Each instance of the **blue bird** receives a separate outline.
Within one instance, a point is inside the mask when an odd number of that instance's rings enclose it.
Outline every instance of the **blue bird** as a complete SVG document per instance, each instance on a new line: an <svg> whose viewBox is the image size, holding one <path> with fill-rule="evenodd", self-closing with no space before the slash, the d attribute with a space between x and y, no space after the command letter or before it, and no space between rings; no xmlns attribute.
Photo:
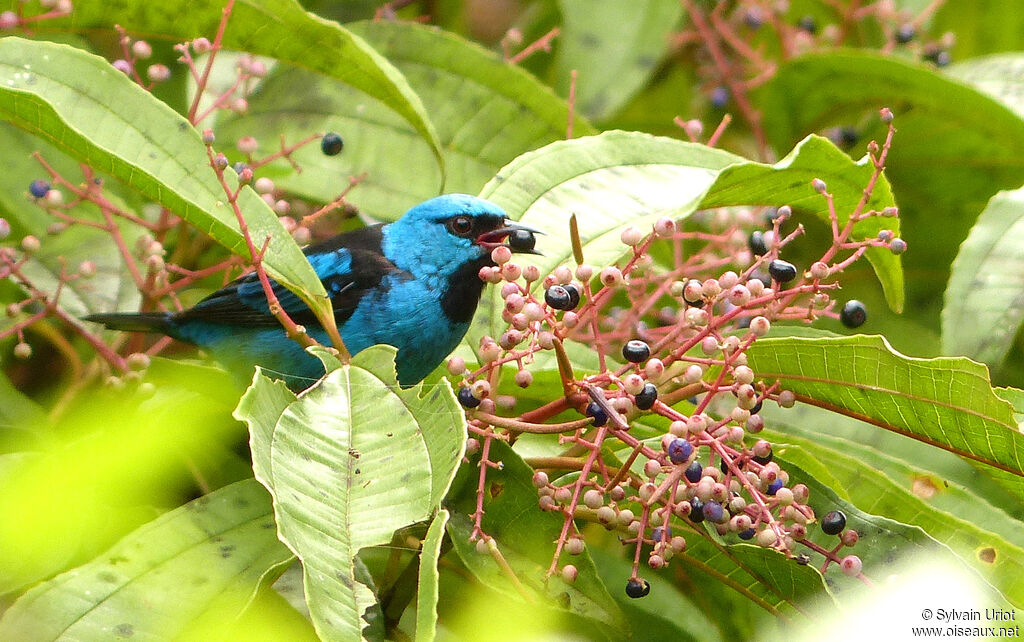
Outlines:
<svg viewBox="0 0 1024 642"><path fill-rule="evenodd" d="M480 299L484 283L477 275L482 267L492 265L491 250L504 244L516 251L533 253L532 229L511 223L502 208L485 200L461 193L435 197L410 209L396 222L363 227L309 246L303 251L330 297L339 331L348 350L353 355L373 345L386 344L397 348L396 363L397 379L404 388L415 384L432 372L464 337ZM262 286L254 273L241 277L188 309L177 313L95 314L84 318L117 330L161 333L208 350L217 360L232 369L250 373L254 364L283 378L292 389L305 388L325 373L322 363L289 338L271 313ZM329 346L329 338L310 309L293 293L272 280L273 289L285 311L317 341ZM526 237L526 242L507 245L504 241L512 234Z"/></svg>

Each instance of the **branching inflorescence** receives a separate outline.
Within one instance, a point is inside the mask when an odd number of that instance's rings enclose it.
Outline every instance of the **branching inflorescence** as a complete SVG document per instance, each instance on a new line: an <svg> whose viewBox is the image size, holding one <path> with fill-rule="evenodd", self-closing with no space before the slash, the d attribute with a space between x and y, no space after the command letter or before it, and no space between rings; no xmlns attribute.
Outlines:
<svg viewBox="0 0 1024 642"><path fill-rule="evenodd" d="M116 204L120 200L107 194L104 182L88 165L80 165L80 177L64 176L40 153L33 154L46 176L30 182L26 196L55 219L46 232L54 237L77 225L106 231L141 297L140 311L183 310L178 293L202 280L219 276L223 284L251 269L260 275L269 297L274 297L261 262L268 238L252 239L237 200L242 186L250 185L279 217L286 230L302 245L312 240L316 223L332 212L351 208L345 198L366 176L355 176L335 200L315 211L279 190L271 178L254 176L259 169L281 158L296 172L302 172L292 154L318 140L325 155L332 156L342 151L343 141L336 133L315 133L289 145L282 135L275 150L264 156L257 155L259 143L252 135L237 140L238 161L231 163L225 154L215 151L212 130L202 131L210 164L238 221L250 251L249 264L235 255L210 263L201 259L210 242L205 236L198 235L176 212L157 206L136 214ZM150 357L164 351L172 342L166 337L144 346L141 334L126 340L124 335L106 336L95 332L62 307L60 297L67 284L95 277L98 267L93 261L84 261L74 269L61 265L56 286L48 289L35 282L23 268L42 247L43 240L31 235L23 237L19 248L0 248L0 279L12 279L28 296L7 306L6 313L12 322L0 332L0 339L18 337L13 353L20 359L30 359L33 351L24 334L49 317L89 342L112 375L106 380L114 386L138 380ZM244 54L234 58L235 79L223 88L212 88L211 76L234 4L228 0L214 40L202 37L174 46L180 62L198 87L186 117L197 127L219 110L246 113L248 96L268 70L264 62ZM149 64L141 74L140 66L153 55L152 47L146 40L134 40L118 25L118 43L122 57L111 64L148 91L170 77L171 70L163 64ZM48 13L26 18L10 11L0 18L0 29L23 29L40 19L61 17L72 10L69 2L62 0ZM281 320L289 335L304 344L313 340L281 310ZM50 334L51 343L76 364L80 358L58 334ZM0 218L0 240L11 234L10 222ZM237 187L231 187L230 171L237 177Z"/></svg>
<svg viewBox="0 0 1024 642"><path fill-rule="evenodd" d="M449 359L449 371L465 378L458 397L467 409L471 435L470 451L481 453L473 537L489 542L483 523L488 469L499 465L489 457L493 439L512 443L523 433L558 434L562 455L531 460L540 509L562 514L563 524L548 571L572 582L577 570L562 557L583 551L581 523L594 521L621 533L622 543L633 548L633 569L626 591L632 597L644 596L649 588L640 575L641 562L656 570L686 551L686 536L710 537L702 522L718 532L780 551L803 565L811 560L799 547L824 555L823 571L834 562L848 575L863 578L859 557L839 554L842 547L856 544L857 532L845 529L845 515L831 513L823 522L823 531L841 538L831 551L807 539L807 530L816 519L805 484L792 484L788 472L773 460L772 444L755 436L765 425L759 412L766 401L791 408L796 398L773 381L761 380L747 363L746 351L779 320L811 322L822 317L837 318L851 328L866 320L864 305L852 300L836 309L836 278L871 247L902 253L907 245L888 230L868 239L854 236L857 223L870 217L895 217L896 209L870 210L867 205L882 173L894 131L891 111L883 109L880 116L889 128L884 144L868 146L874 170L855 209L842 218L825 183L815 178L810 186L827 204L833 243L804 271L779 257L785 247L804 232L801 225L782 233L793 212L785 205L762 212L768 229L755 229L758 215L746 208L704 212L702 230L683 229L670 219L659 219L649 233L630 226L620 236L629 251L623 265L597 270L582 261L579 240L575 239L577 267L562 266L542 278L536 267L515 265L507 248L497 248L492 256L499 267L481 269L479 277L500 287L508 329L496 338L484 337L478 347L483 366L471 372L460 357ZM531 362L543 350L555 351L565 397L515 417L500 417L497 410L515 401L499 398L495 391L501 366L516 366L515 383L524 388L532 383ZM575 374L563 345L570 340L589 344L598 355L597 373ZM656 438L638 438L636 426L665 426ZM564 411L575 411L583 418L546 424ZM673 257L665 266L651 258L654 252Z"/></svg>

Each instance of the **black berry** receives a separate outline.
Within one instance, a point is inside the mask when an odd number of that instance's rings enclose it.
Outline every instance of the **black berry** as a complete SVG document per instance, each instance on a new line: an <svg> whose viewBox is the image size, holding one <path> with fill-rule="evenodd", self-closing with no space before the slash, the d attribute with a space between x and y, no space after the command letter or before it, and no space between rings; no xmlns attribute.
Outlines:
<svg viewBox="0 0 1024 642"><path fill-rule="evenodd" d="M766 490L766 494L770 496L774 496L784 485L781 479L776 479L768 485Z"/></svg>
<svg viewBox="0 0 1024 642"><path fill-rule="evenodd" d="M728 103L730 96L729 89L723 86L718 86L711 90L710 98L712 106L718 109L724 108Z"/></svg>
<svg viewBox="0 0 1024 642"><path fill-rule="evenodd" d="M723 508L719 502L713 500L709 500L703 504L702 510L704 518L714 523L721 523L726 515Z"/></svg>
<svg viewBox="0 0 1024 642"><path fill-rule="evenodd" d="M846 515L841 511L835 510L826 514L822 519L821 524L821 528L823 532L829 535L837 535L842 532L846 525Z"/></svg>
<svg viewBox="0 0 1024 642"><path fill-rule="evenodd" d="M763 402L760 398L755 404L749 411L752 415L757 413L761 410L763 405Z"/></svg>
<svg viewBox="0 0 1024 642"><path fill-rule="evenodd" d="M779 259L775 259L769 263L769 274L773 280L781 284L788 283L797 277L797 270L794 265L786 261Z"/></svg>
<svg viewBox="0 0 1024 642"><path fill-rule="evenodd" d="M650 585L648 581L639 578L628 580L625 591L628 597L635 599L641 598L649 594L650 590Z"/></svg>
<svg viewBox="0 0 1024 642"><path fill-rule="evenodd" d="M242 162L237 162L232 165L233 170L238 174L241 174L243 170L250 168L246 163Z"/></svg>
<svg viewBox="0 0 1024 642"><path fill-rule="evenodd" d="M754 528L748 528L738 533L739 538L745 540L749 540L753 538L756 532Z"/></svg>
<svg viewBox="0 0 1024 642"><path fill-rule="evenodd" d="M634 363L639 363L647 360L650 356L650 348L646 342L639 340L631 340L624 345L622 351L623 358L628 361Z"/></svg>
<svg viewBox="0 0 1024 642"><path fill-rule="evenodd" d="M660 542L663 538L667 541L672 539L672 535L671 529L667 529L667 533L664 527L659 526L653 529L651 535L651 539L655 542Z"/></svg>
<svg viewBox="0 0 1024 642"><path fill-rule="evenodd" d="M470 408L474 408L480 405L481 400L476 398L468 387L461 387L458 392L457 395L458 400L463 407Z"/></svg>
<svg viewBox="0 0 1024 642"><path fill-rule="evenodd" d="M813 17L808 15L801 18L798 23L799 28L804 31L808 33L814 35L817 31L817 26L816 22Z"/></svg>
<svg viewBox="0 0 1024 642"><path fill-rule="evenodd" d="M658 396L658 392L656 387L654 384L647 382L644 386L642 390L634 396L635 404L639 410L649 410L654 404Z"/></svg>
<svg viewBox="0 0 1024 642"><path fill-rule="evenodd" d="M51 186L47 181L40 179L36 179L31 182L28 189L29 193L35 198L43 198L50 190Z"/></svg>
<svg viewBox="0 0 1024 642"><path fill-rule="evenodd" d="M691 522L698 523L704 521L705 517L704 508L704 504L700 499L696 497L690 500L691 508L688 516Z"/></svg>
<svg viewBox="0 0 1024 642"><path fill-rule="evenodd" d="M904 24L899 27L896 33L895 38L896 42L900 44L905 44L913 40L916 35L915 28L910 24Z"/></svg>
<svg viewBox="0 0 1024 642"><path fill-rule="evenodd" d="M570 297L570 310L575 309L578 305L581 298L581 294L579 290L576 285L572 284L568 284L564 286Z"/></svg>
<svg viewBox="0 0 1024 642"><path fill-rule="evenodd" d="M856 145L859 141L859 134L856 129L849 127L841 127L838 132L838 141L840 146L847 149Z"/></svg>
<svg viewBox="0 0 1024 642"><path fill-rule="evenodd" d="M572 309L572 303L571 298L565 287L558 285L553 285L546 290L545 295L545 302L552 308L558 310L568 310Z"/></svg>
<svg viewBox="0 0 1024 642"><path fill-rule="evenodd" d="M757 256L762 256L768 252L768 248L764 238L764 233L759 230L754 230L748 239L748 245L751 252Z"/></svg>
<svg viewBox="0 0 1024 642"><path fill-rule="evenodd" d="M677 438L669 444L667 451L670 461L674 464L681 464L688 460L693 451L692 445L686 439Z"/></svg>
<svg viewBox="0 0 1024 642"><path fill-rule="evenodd" d="M534 234L528 230L522 229L516 229L510 233L508 240L508 244L513 251L525 252L529 252L533 250L536 244L536 239Z"/></svg>
<svg viewBox="0 0 1024 642"><path fill-rule="evenodd" d="M703 469L701 463L696 460L689 465L684 474L687 480L693 483L699 482L702 476Z"/></svg>
<svg viewBox="0 0 1024 642"><path fill-rule="evenodd" d="M771 462L773 458L773 451L769 450L768 454L765 456L754 456L753 461L761 465L765 465Z"/></svg>
<svg viewBox="0 0 1024 642"><path fill-rule="evenodd" d="M856 328L862 325L866 321L867 313L866 308L863 303L858 300L849 300L843 307L840 313L840 320L847 328Z"/></svg>
<svg viewBox="0 0 1024 642"><path fill-rule="evenodd" d="M608 420L608 415L600 405L595 402L591 402L586 409L586 415L593 418L593 425L598 427L606 424Z"/></svg>
<svg viewBox="0 0 1024 642"><path fill-rule="evenodd" d="M330 132L325 134L321 141L321 147L322 153L328 156L333 156L339 154L342 150L344 146L344 142L338 133Z"/></svg>

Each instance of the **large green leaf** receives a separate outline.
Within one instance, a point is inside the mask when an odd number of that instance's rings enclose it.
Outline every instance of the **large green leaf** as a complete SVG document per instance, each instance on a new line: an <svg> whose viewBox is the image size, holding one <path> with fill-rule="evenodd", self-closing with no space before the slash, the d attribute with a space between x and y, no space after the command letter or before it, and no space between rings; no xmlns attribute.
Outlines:
<svg viewBox="0 0 1024 642"><path fill-rule="evenodd" d="M556 61L557 87L562 95L568 95L571 72L577 70L576 105L588 117L598 120L611 116L641 88L653 74L660 58L668 48L669 40L683 13L682 3L672 0L635 0L626 10L618 0L558 0L563 19L562 32L558 40Z"/></svg>
<svg viewBox="0 0 1024 642"><path fill-rule="evenodd" d="M827 220L826 201L809 186L813 177L825 180L835 194L837 209L847 217L861 195L871 171L869 165L853 162L824 138L810 136L774 166L757 163L706 146L631 132L608 132L601 135L560 142L521 156L507 166L485 187L481 195L501 205L511 217L546 232L536 246L545 255L522 260L539 266L543 275L573 257L567 222L576 213L585 261L598 266L610 264L626 253L619 234L627 225L648 226L662 216L681 219L699 209L737 205L789 205ZM902 306L902 273L899 261L890 253L880 250L867 253L894 309ZM501 299L494 290L485 299L470 335L471 346L480 334L498 335ZM857 226L855 236L874 236L881 227L898 228L896 220L871 218ZM870 206L880 208L893 203L887 184L881 180Z"/></svg>
<svg viewBox="0 0 1024 642"><path fill-rule="evenodd" d="M463 467L451 495L445 500L452 515L447 527L455 551L466 566L480 582L506 597L531 604L531 608L560 610L609 626L622 633L621 614L598 577L592 560L586 552L577 556L565 555L560 562L576 566L579 575L574 583L568 585L557 576L544 580L563 521L561 515L541 511L537 505L537 492L531 481L532 469L504 442L493 440L490 450L490 460L502 466L488 470L488 489L482 528L491 537L518 580L514 582L501 568L492 555L478 552L475 543L469 541L473 525L471 514L476 508L477 467Z"/></svg>
<svg viewBox="0 0 1024 642"><path fill-rule="evenodd" d="M840 439L799 438L790 435L767 432L764 436L772 442L778 459L805 468L824 461L837 486L849 493L848 501L867 512L921 528L931 537L946 545L1016 604L1024 600L1024 549L990 530L991 519L1005 524L1013 523L1019 531L1019 523L987 506L983 500L957 488L936 488L937 495L947 494L952 512L944 510L912 492L910 480L923 478L928 473L865 447ZM977 553L989 547L996 552L994 561L983 561ZM901 485L886 473L896 473L909 481ZM815 504L831 510L829 505ZM878 464L884 465L885 470L879 470Z"/></svg>
<svg viewBox="0 0 1024 642"><path fill-rule="evenodd" d="M209 162L200 135L188 122L101 58L68 46L9 37L0 40L0 117L48 141L72 157L118 179L175 212L235 252L249 256L235 216ZM326 294L311 267L271 210L248 186L241 191L238 203L245 214L253 239L259 246L264 238L271 238L264 259L269 272L317 308L326 308Z"/></svg>
<svg viewBox="0 0 1024 642"><path fill-rule="evenodd" d="M997 367L1009 352L1024 317L1024 250L1020 242L1024 235L1024 188L996 194L972 228L953 265L942 314L942 333L943 351L948 354L962 354Z"/></svg>
<svg viewBox="0 0 1024 642"><path fill-rule="evenodd" d="M431 642L436 638L437 608L439 596L439 580L438 563L442 554L442 544L450 515L446 509L440 509L432 521L422 544L419 566L416 614L416 642Z"/></svg>
<svg viewBox="0 0 1024 642"><path fill-rule="evenodd" d="M1024 118L1024 55L1017 53L1007 53L975 58L953 65L946 69L947 74L971 85L1001 102L1020 116Z"/></svg>
<svg viewBox="0 0 1024 642"><path fill-rule="evenodd" d="M429 144L440 162L440 145L429 118L419 98L389 61L358 37L336 23L307 12L294 0L246 0L236 2L223 40L225 48L267 56L336 78L383 102L409 122ZM145 34L149 37L185 41L204 35L212 41L222 16L225 3L220 0L174 0L157 3L140 3L129 0L79 0L70 18L63 21L70 30L112 30L115 24L135 33Z"/></svg>
<svg viewBox="0 0 1024 642"><path fill-rule="evenodd" d="M857 335L843 338L773 338L759 340L748 351L749 365L767 381L779 381L784 389L792 390L812 403L849 415L956 453L1009 474L1001 478L1019 498L1024 496L1024 436L1018 430L1011 405L993 393L985 366L963 358L915 359L894 352L883 337Z"/></svg>
<svg viewBox="0 0 1024 642"><path fill-rule="evenodd" d="M465 437L464 416L447 382L428 388L400 389L394 377L394 348L376 347L359 353L351 365L341 367L287 406L285 392L258 375L235 414L250 424L254 465L259 480L272 492L280 536L303 562L306 598L316 630L325 639L352 640L364 633L364 613L375 604L375 597L355 559L361 549L387 543L396 529L429 518L446 492L462 454Z"/></svg>
<svg viewBox="0 0 1024 642"><path fill-rule="evenodd" d="M837 125L859 125L863 134L882 141L884 134L876 112L885 105L895 111L897 131L886 172L899 199L905 237L910 249L903 258L907 272L916 276L908 284L909 311L932 327L938 328L940 292L954 255L983 206L997 190L1015 188L1024 183L1024 121L1001 103L962 83L925 66L875 54L853 51L806 55L782 65L777 75L755 97L763 112L765 130L776 149L784 149L807 134Z"/></svg>
<svg viewBox="0 0 1024 642"><path fill-rule="evenodd" d="M11 640L48 640L65 639L106 640L118 638L172 639L208 619L213 621L237 617L250 600L266 574L292 557L290 552L276 537L271 506L266 491L254 480L246 480L224 488L170 512L131 533L95 560L29 590L0 619L0 638Z"/></svg>
<svg viewBox="0 0 1024 642"><path fill-rule="evenodd" d="M529 74L479 46L450 33L413 23L380 21L348 25L401 71L430 113L439 115L436 125L447 172L446 191L476 193L503 166L518 155L564 137L568 118L568 105ZM333 200L344 184L344 177L365 172L366 177L347 199L364 213L379 219L392 220L414 205L437 194L438 177L429 148L413 127L399 118L388 106L334 80L295 68L282 69L266 80L250 101L250 112L217 125L218 137L231 140L250 135L269 142L284 134L290 140L302 139L315 131L340 131L346 143L342 155L327 158L313 145L299 150L293 155L304 171L293 173L287 163L281 160L264 171L284 170L274 179L278 187L321 201ZM593 133L593 128L577 115L574 125L576 136Z"/></svg>

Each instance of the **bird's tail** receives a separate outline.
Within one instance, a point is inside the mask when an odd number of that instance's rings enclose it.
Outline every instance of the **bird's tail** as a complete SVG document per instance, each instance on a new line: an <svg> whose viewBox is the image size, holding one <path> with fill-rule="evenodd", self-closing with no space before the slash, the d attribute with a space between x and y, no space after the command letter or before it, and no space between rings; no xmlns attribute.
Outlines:
<svg viewBox="0 0 1024 642"><path fill-rule="evenodd" d="M85 321L100 323L110 329L133 332L155 332L168 334L171 329L171 314L164 312L154 313L108 313L94 314L83 317Z"/></svg>

